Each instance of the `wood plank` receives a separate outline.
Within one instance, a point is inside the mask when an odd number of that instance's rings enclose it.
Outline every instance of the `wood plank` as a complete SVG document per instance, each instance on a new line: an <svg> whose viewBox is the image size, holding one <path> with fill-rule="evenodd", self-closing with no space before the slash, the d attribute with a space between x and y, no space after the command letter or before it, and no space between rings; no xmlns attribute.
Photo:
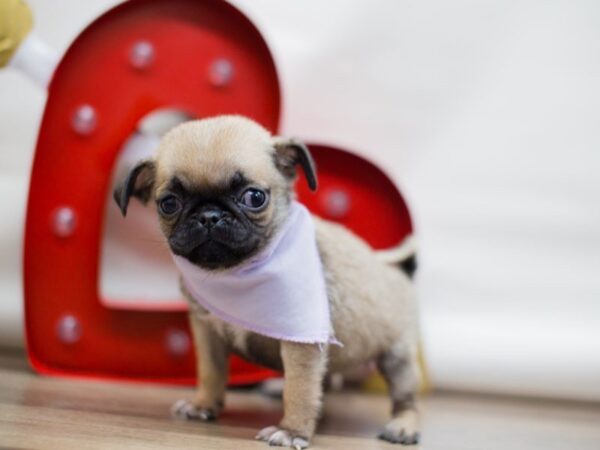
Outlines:
<svg viewBox="0 0 600 450"><path fill-rule="evenodd" d="M0 357L0 448L11 448L77 450L108 448L156 449L161 448L244 449L264 449L266 444L252 440L258 429L277 422L281 414L281 402L255 391L236 390L228 394L228 407L218 423L208 424L175 420L170 417L169 408L175 400L191 396L192 389L173 387L40 377L28 369L23 356L4 352ZM420 448L452 450L550 449L600 450L600 405L570 403L459 394L435 393L423 399L423 443ZM387 418L389 404L385 396L348 392L327 394L324 416L312 449L392 449L393 445L373 439Z"/></svg>

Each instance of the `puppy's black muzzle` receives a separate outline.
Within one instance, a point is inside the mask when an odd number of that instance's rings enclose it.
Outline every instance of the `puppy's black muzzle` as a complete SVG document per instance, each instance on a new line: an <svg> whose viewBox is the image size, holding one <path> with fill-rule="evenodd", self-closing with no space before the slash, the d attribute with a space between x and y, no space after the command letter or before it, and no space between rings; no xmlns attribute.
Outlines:
<svg viewBox="0 0 600 450"><path fill-rule="evenodd" d="M195 252L200 246L212 240L217 242L224 243L230 239L230 235L227 222L230 215L225 211L219 208L210 206L205 206L198 211L190 215L184 223L169 239L169 245L174 253L181 256L188 256Z"/></svg>

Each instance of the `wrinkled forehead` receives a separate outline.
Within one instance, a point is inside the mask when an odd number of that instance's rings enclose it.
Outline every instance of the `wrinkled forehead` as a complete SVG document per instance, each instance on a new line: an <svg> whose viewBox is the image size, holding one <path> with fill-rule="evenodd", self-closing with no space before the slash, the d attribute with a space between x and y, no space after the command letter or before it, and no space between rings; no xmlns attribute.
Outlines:
<svg viewBox="0 0 600 450"><path fill-rule="evenodd" d="M196 135L192 133L183 134L167 141L162 144L157 156L157 186L159 191L167 187L174 178L178 179L186 189L197 191L220 189L230 186L234 178L241 179L246 183L250 183L265 187L269 187L274 182L277 173L273 160L273 150L271 141L263 136L230 132L225 132L216 134L200 134Z"/></svg>

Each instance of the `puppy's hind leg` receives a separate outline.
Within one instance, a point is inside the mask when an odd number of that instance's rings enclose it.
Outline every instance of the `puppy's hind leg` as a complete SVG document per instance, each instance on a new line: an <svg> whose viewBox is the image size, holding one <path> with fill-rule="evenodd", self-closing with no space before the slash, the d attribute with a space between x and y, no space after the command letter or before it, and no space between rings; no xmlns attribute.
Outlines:
<svg viewBox="0 0 600 450"><path fill-rule="evenodd" d="M408 344L399 342L388 351L379 356L377 363L378 367L389 387L390 396L392 401L392 418L380 433L379 438L393 443L408 445L418 444L420 437L418 425L418 414L416 404L416 392L418 387L419 375L416 346L412 346Z"/></svg>

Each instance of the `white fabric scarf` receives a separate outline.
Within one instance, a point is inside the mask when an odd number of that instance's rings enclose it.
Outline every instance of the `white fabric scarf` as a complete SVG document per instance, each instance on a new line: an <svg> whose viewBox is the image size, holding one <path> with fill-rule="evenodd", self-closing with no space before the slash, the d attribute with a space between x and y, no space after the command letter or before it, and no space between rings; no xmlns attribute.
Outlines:
<svg viewBox="0 0 600 450"><path fill-rule="evenodd" d="M174 255L175 262L182 276L185 287L195 300L207 310L224 321L271 338L302 343L327 344L342 344L334 338L331 324L329 306L324 275L317 247L314 223L310 214L304 206L294 201L290 208L290 214L284 225L266 249L246 263L224 271L206 271L182 257Z"/></svg>

